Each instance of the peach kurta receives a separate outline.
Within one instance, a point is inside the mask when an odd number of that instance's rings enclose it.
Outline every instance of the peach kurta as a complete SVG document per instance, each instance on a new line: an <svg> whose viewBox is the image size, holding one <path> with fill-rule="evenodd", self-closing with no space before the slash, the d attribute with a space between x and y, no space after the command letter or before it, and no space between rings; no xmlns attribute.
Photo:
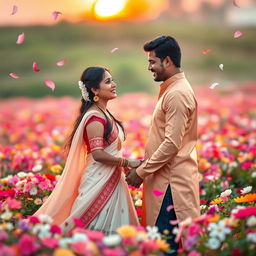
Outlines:
<svg viewBox="0 0 256 256"><path fill-rule="evenodd" d="M171 187L174 209L178 220L181 221L189 217L194 218L200 216L199 191L199 177L196 151L197 133L197 103L192 89L183 72L173 76L161 84L160 97L155 108L145 150L145 160L137 170L137 174L144 179L143 188L143 225L155 225L162 204L163 198L169 184ZM163 196L154 196L152 190L157 190L163 192Z"/></svg>

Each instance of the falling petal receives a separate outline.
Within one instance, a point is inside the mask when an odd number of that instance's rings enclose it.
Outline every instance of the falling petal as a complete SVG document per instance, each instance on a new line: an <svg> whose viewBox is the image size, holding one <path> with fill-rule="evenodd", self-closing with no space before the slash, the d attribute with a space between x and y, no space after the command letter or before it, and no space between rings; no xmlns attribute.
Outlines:
<svg viewBox="0 0 256 256"><path fill-rule="evenodd" d="M241 7L237 4L236 0L233 0L233 5L238 8L239 8Z"/></svg>
<svg viewBox="0 0 256 256"><path fill-rule="evenodd" d="M15 79L21 78L15 73L10 73L9 76Z"/></svg>
<svg viewBox="0 0 256 256"><path fill-rule="evenodd" d="M49 80L45 80L45 82L46 86L53 90L55 89L55 85L53 81Z"/></svg>
<svg viewBox="0 0 256 256"><path fill-rule="evenodd" d="M238 32L237 30L234 34L234 38L240 38L238 37L242 36L243 33L242 32L238 30Z"/></svg>
<svg viewBox="0 0 256 256"><path fill-rule="evenodd" d="M37 68L38 64L38 62L33 62L33 66L32 64L33 69L35 72L39 72L41 70Z"/></svg>
<svg viewBox="0 0 256 256"><path fill-rule="evenodd" d="M17 44L22 44L24 40L25 36L23 32L22 34L19 35L17 40L16 43Z"/></svg>
<svg viewBox="0 0 256 256"><path fill-rule="evenodd" d="M152 192L154 196L158 196L156 197L163 195L164 193L157 190L153 190Z"/></svg>
<svg viewBox="0 0 256 256"><path fill-rule="evenodd" d="M206 49L208 50L203 50L202 52L203 54L207 54L212 50L210 49Z"/></svg>
<svg viewBox="0 0 256 256"><path fill-rule="evenodd" d="M57 66L62 66L66 64L66 60L62 60L58 62L57 61Z"/></svg>
<svg viewBox="0 0 256 256"><path fill-rule="evenodd" d="M55 12L52 12L52 17L55 21L58 17L58 16L62 14L62 12L57 11L53 11Z"/></svg>
<svg viewBox="0 0 256 256"><path fill-rule="evenodd" d="M168 222L172 225L176 225L180 222L177 220L172 220Z"/></svg>
<svg viewBox="0 0 256 256"><path fill-rule="evenodd" d="M118 48L114 48L109 52L113 53L118 50Z"/></svg>
<svg viewBox="0 0 256 256"><path fill-rule="evenodd" d="M208 88L213 89L218 85L220 85L218 84L220 83L216 82L214 83Z"/></svg>
<svg viewBox="0 0 256 256"><path fill-rule="evenodd" d="M18 9L18 7L14 5L13 8L11 15L15 15L13 14L17 13Z"/></svg>
<svg viewBox="0 0 256 256"><path fill-rule="evenodd" d="M167 212L170 212L173 208L174 210L174 206L172 205L170 205L166 208Z"/></svg>
<svg viewBox="0 0 256 256"><path fill-rule="evenodd" d="M223 71L224 65L225 64L219 64L219 68Z"/></svg>

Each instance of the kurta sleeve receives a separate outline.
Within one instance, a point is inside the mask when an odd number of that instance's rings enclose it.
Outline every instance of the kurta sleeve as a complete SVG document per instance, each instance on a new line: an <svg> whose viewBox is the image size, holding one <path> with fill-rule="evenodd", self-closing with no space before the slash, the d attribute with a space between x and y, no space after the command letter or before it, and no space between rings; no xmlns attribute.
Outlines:
<svg viewBox="0 0 256 256"><path fill-rule="evenodd" d="M175 92L170 92L165 95L163 100L162 107L165 114L165 137L163 141L158 148L149 159L146 160L136 171L139 176L144 179L147 176L161 169L165 164L173 159L178 152L181 146L183 137L187 126L191 109L191 105L189 97L183 92L177 91L173 91Z"/></svg>

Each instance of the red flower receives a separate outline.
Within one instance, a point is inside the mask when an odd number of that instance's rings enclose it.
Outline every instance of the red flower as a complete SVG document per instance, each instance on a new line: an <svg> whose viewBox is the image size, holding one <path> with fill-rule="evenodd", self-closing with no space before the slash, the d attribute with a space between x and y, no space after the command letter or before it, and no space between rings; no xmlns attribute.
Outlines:
<svg viewBox="0 0 256 256"><path fill-rule="evenodd" d="M56 177L50 174L45 174L46 178L52 181L55 181L56 179Z"/></svg>
<svg viewBox="0 0 256 256"><path fill-rule="evenodd" d="M233 249L231 253L232 256L242 256L240 249Z"/></svg>
<svg viewBox="0 0 256 256"><path fill-rule="evenodd" d="M138 217L141 217L142 215L142 209L138 208L136 208L136 210Z"/></svg>
<svg viewBox="0 0 256 256"><path fill-rule="evenodd" d="M50 229L50 232L53 234L61 234L62 232L61 228L60 227L56 225L52 225Z"/></svg>

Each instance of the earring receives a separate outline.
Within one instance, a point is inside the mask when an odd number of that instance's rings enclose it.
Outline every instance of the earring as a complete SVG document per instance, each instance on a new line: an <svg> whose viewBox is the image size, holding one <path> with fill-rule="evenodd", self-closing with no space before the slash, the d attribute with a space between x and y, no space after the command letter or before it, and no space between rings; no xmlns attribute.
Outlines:
<svg viewBox="0 0 256 256"><path fill-rule="evenodd" d="M99 100L99 98L96 94L93 98L94 103L95 102L98 102Z"/></svg>

